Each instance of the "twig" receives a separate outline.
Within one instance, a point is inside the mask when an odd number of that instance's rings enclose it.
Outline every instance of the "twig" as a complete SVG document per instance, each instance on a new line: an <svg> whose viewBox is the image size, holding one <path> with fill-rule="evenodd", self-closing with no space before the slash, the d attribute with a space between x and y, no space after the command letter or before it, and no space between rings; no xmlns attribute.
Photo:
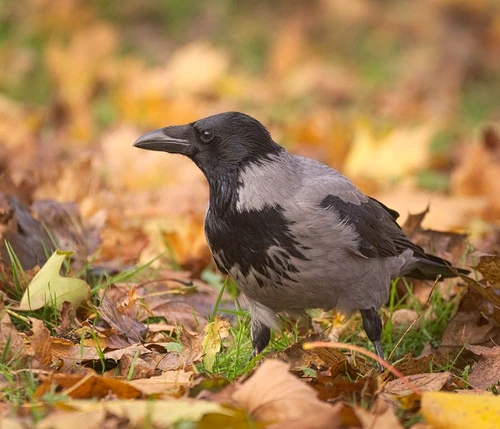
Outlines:
<svg viewBox="0 0 500 429"><path fill-rule="evenodd" d="M380 358L375 354L363 348L351 344L347 344L335 342L323 342L319 341L317 342L312 342L303 344L303 350L309 350L315 348L328 348L345 349L357 352L366 356L376 361L402 381L410 389L415 393L419 395L421 394L421 390L415 385L411 382L398 370L393 366L384 360Z"/></svg>

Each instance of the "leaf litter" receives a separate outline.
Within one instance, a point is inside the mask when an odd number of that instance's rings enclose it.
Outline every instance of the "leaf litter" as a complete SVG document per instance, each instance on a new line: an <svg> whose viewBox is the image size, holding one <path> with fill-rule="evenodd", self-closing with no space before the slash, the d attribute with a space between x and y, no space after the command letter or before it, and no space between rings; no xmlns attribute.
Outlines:
<svg viewBox="0 0 500 429"><path fill-rule="evenodd" d="M182 42L173 34L175 21L157 25L143 17L156 16L161 22L163 11L136 1L119 11L72 0L53 2L29 0L27 8L10 6L7 42L0 45L0 91L0 427L33 427L36 414L37 428L67 427L79 419L89 427L171 427L187 420L201 427L371 428L402 427L425 428L494 427L498 410L500 322L499 189L498 89L499 8L490 0L477 4L467 0L418 3L418 13L410 13L396 3L383 8L364 1L347 3L334 0L312 7L288 4L278 15L264 5L224 22L225 12L192 11L184 25L190 36ZM297 153L319 159L349 175L360 187L403 214L414 211L403 226L414 242L458 265L473 267L473 274L438 284L435 293L457 307L437 338L425 330L429 321L438 321L440 308L432 300L410 330L424 333L423 352L403 354L393 365L405 378L375 372L373 362L357 352L326 348L304 350L302 344L327 339L321 324L299 325L274 337L273 350L251 363L248 328L230 281L222 292L223 277L216 273L202 231L208 189L200 173L188 160L145 153L139 159L131 144L143 129L181 123L221 110L243 110L264 120L276 138ZM398 338L421 313L404 307L411 301L402 282L394 293L400 306L387 315ZM356 318L335 321L329 337L366 345ZM428 301L430 285L414 283L411 296L423 304ZM432 195L418 183L424 176L438 182ZM227 45L213 32L241 35ZM329 41L327 49L315 40L323 34ZM496 103L484 106L489 93Z"/></svg>

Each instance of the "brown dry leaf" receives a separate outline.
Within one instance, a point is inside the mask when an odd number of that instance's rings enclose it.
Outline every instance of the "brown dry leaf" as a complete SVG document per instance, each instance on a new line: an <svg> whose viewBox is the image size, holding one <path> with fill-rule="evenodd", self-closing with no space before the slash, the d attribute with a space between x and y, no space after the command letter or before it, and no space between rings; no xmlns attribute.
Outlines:
<svg viewBox="0 0 500 429"><path fill-rule="evenodd" d="M256 371L254 375L241 386L233 395L233 400L258 420L268 422L274 422L276 428L301 427L299 424L305 425L310 428L329 428L336 427L339 422L339 408L333 407L317 399L315 391L290 373L287 365L277 360L266 360Z"/></svg>
<svg viewBox="0 0 500 429"><path fill-rule="evenodd" d="M30 343L33 350L35 359L44 367L49 367L53 362L51 342L50 334L49 330L45 327L43 321L37 319L31 318L33 335L30 338Z"/></svg>
<svg viewBox="0 0 500 429"><path fill-rule="evenodd" d="M141 391L145 395L156 395L160 394L162 395L179 396L187 390L194 376L193 371L176 370L178 371L165 371L159 376L154 376L147 378L138 379L130 381L129 383Z"/></svg>
<svg viewBox="0 0 500 429"><path fill-rule="evenodd" d="M405 309L401 308L394 311L391 315L391 322L392 328L396 330L396 332L402 332L410 326L417 318L419 314L415 310ZM419 319L414 325L415 330L419 328Z"/></svg>
<svg viewBox="0 0 500 429"><path fill-rule="evenodd" d="M147 379L155 375L155 368L148 362L143 359L137 353L133 355L128 354L124 354L120 360L118 370L118 374L115 373L115 369L111 370L114 375L121 377L128 380Z"/></svg>
<svg viewBox="0 0 500 429"><path fill-rule="evenodd" d="M433 208L429 206L423 211L415 214L409 214L402 228L412 241L426 250L449 261L454 265L459 265L464 255L467 251L468 243L468 238L467 234L463 234L452 232L437 231L433 229L423 229L422 224L432 212Z"/></svg>
<svg viewBox="0 0 500 429"><path fill-rule="evenodd" d="M126 310L120 307L121 298L123 298L122 291L118 290L115 285L106 290L104 295L98 308L99 315L115 330L117 335L132 344L142 342L145 338L147 330L146 326L131 317L131 314L137 313L137 310L132 306L126 309Z"/></svg>
<svg viewBox="0 0 500 429"><path fill-rule="evenodd" d="M442 337L439 352L452 359L466 344L473 345L489 345L500 342L500 324L493 319L485 318L491 310L491 306L479 292L469 288L462 298L456 313L448 324ZM467 353L462 353L459 359L467 359Z"/></svg>
<svg viewBox="0 0 500 429"><path fill-rule="evenodd" d="M500 290L500 256L496 255L481 255L479 262L474 269L480 272L483 276L495 289Z"/></svg>
<svg viewBox="0 0 500 429"><path fill-rule="evenodd" d="M9 262L9 255L7 251L6 242L9 243L20 262L23 269L28 270L38 265L41 266L47 261L47 251L49 254L54 250L54 246L46 230L40 221L34 218L29 209L25 206L16 198L11 196L7 196L8 205L5 209L10 209L12 214L2 235L2 241L0 245L0 257Z"/></svg>
<svg viewBox="0 0 500 429"><path fill-rule="evenodd" d="M229 320L216 316L213 321L208 324L205 328L205 336L203 340L202 346L204 354L203 361L204 367L210 372L212 372L216 356L221 350L223 340L229 336L230 324Z"/></svg>
<svg viewBox="0 0 500 429"><path fill-rule="evenodd" d="M348 366L346 357L340 350L331 348L317 348L309 350L304 350L302 346L304 343L319 340L319 336L310 336L296 343L284 350L277 352L274 356L271 353L271 357L275 357L284 362L290 365L292 370L297 370L310 367L314 365L318 368L329 368L333 366L342 365Z"/></svg>
<svg viewBox="0 0 500 429"><path fill-rule="evenodd" d="M407 381L413 384L422 391L439 391L450 386L452 384L453 376L450 372L442 372L440 373L414 374L406 377ZM383 388L383 393L389 395L393 395L401 397L411 395L414 391L408 387L408 384L399 379L395 379L387 383Z"/></svg>
<svg viewBox="0 0 500 429"><path fill-rule="evenodd" d="M42 419L37 426L40 429L64 429L74 427L75 422L79 422L84 423L85 429L99 429L103 428L107 418L105 409L94 409L96 410L80 411L73 411L71 412L59 410L49 414L49 415Z"/></svg>
<svg viewBox="0 0 500 429"><path fill-rule="evenodd" d="M434 371L436 372L446 364L448 363L447 359L442 356L438 354L430 354L420 357L414 358L411 353L404 356L398 363L394 365L402 374L407 376L415 374L421 374L425 373L429 371Z"/></svg>
<svg viewBox="0 0 500 429"><path fill-rule="evenodd" d="M207 319L200 314L188 303L181 300L171 300L150 308L153 314L157 317L165 317L168 323L171 324L180 325L193 332L201 331L208 323Z"/></svg>
<svg viewBox="0 0 500 429"><path fill-rule="evenodd" d="M128 383L117 379L106 377L102 377L91 373L86 375L56 374L41 377L42 382L35 391L35 397L40 398L45 394L50 392L55 388L63 394L75 399L98 398L103 398L111 394L118 398L125 399L135 399L142 396L142 392Z"/></svg>
<svg viewBox="0 0 500 429"><path fill-rule="evenodd" d="M473 364L468 380L468 381L474 388L486 390L494 386L498 389L500 386L500 346L496 346L491 348L480 346L469 345L465 347L475 354L481 356L481 359Z"/></svg>
<svg viewBox="0 0 500 429"><path fill-rule="evenodd" d="M360 378L356 381L350 381L344 377L319 375L312 379L310 383L318 393L318 398L324 401L332 402L340 400L347 402L354 400L358 403L362 401L370 401L375 397L379 389L379 384L375 378L369 377ZM353 371L347 371L355 377L360 374Z"/></svg>
<svg viewBox="0 0 500 429"><path fill-rule="evenodd" d="M98 248L100 242L99 235L99 228L85 224L82 219L78 205L75 203L63 203L48 199L33 202L31 208L37 218L49 232L57 244L59 249L73 252L72 259L72 266L74 271L78 271L88 261Z"/></svg>
<svg viewBox="0 0 500 429"><path fill-rule="evenodd" d="M134 344L132 345L115 350L111 350L104 352L104 358L119 361L124 355L133 356L137 355L143 357L152 352L142 344Z"/></svg>
<svg viewBox="0 0 500 429"><path fill-rule="evenodd" d="M427 207L430 209L422 223L422 228L431 228L435 230L447 231L462 230L467 229L471 233L472 220L479 215L486 205L483 199L473 196L447 196L434 192L431 193L417 188L414 184L407 183L403 183L389 190L372 194L372 196L386 205L402 214L402 218L405 218L404 214L409 213L419 213Z"/></svg>
<svg viewBox="0 0 500 429"><path fill-rule="evenodd" d="M403 427L395 413L393 408L386 402L383 399L379 398L371 408L369 411L363 408L355 406L354 408L354 413L361 423L362 429L402 429Z"/></svg>
<svg viewBox="0 0 500 429"><path fill-rule="evenodd" d="M459 195L469 195L482 197L486 200L488 205L482 213L483 217L492 220L497 220L500 213L500 200L497 195L500 195L500 182L498 178L500 174L500 135L498 127L489 126L484 129L480 141L475 144L470 144L464 145L463 150L460 151L461 157L459 164L452 172L451 183L453 192Z"/></svg>
<svg viewBox="0 0 500 429"><path fill-rule="evenodd" d="M25 361L26 357L25 345L21 336L13 324L9 315L5 310L3 302L0 298L0 350L2 350L2 354L5 353L5 363L8 363L14 360L18 360L21 364ZM7 344L8 348L6 349Z"/></svg>
<svg viewBox="0 0 500 429"><path fill-rule="evenodd" d="M169 371L181 369L185 369L191 366L193 363L201 361L203 354L203 349L202 345L203 339L203 335L193 335L186 330L188 329L182 328L180 336L180 341L183 347L180 353L171 352L165 355L157 364L157 368L163 371Z"/></svg>

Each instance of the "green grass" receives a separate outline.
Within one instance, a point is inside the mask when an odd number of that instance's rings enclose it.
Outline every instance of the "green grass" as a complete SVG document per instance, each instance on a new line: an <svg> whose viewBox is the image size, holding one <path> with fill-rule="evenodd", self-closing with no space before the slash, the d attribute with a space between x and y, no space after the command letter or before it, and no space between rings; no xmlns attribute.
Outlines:
<svg viewBox="0 0 500 429"><path fill-rule="evenodd" d="M306 337L299 335L298 322L279 332L273 332L271 342L262 354L250 361L250 357L252 350L250 327L251 323L249 312L241 308L237 296L235 298L237 310L227 310L219 307L219 300L214 309L212 317L218 314L224 317L232 316L236 317L230 331L231 336L217 356L213 371L209 374L203 367L203 363L198 366L198 371L212 376L217 375L232 381L252 370L257 361L264 358L266 354L283 350ZM438 347L441 337L456 309L459 302L459 296L449 299L442 297L436 288L430 299L428 308L419 319L418 325L407 332L395 351L391 360L396 361L409 353L416 355L420 354L426 344L430 344L434 348ZM403 296L397 298L397 280L391 283L390 297L388 305L381 310L384 322L382 341L386 357L391 352L404 333L404 329L395 327L392 323L392 316L398 309L408 309L413 310L418 314L425 307L414 295L410 284L404 281L404 285L406 290ZM360 316L356 315L345 322L353 325L348 333L341 335L340 342L356 344L373 351L373 347L363 330ZM224 287L235 287L234 281L227 280L219 286L222 295ZM450 370L455 363L450 361L448 366L442 370Z"/></svg>
<svg viewBox="0 0 500 429"><path fill-rule="evenodd" d="M442 336L459 303L459 296L449 299L444 298L437 289L434 290L429 303L429 307L418 320L418 324L404 334L406 327L395 327L392 322L392 316L398 309L406 309L413 310L418 314L422 311L425 305L418 300L413 293L412 287L403 278L403 283L406 290L403 296L397 298L397 280L391 283L389 303L381 310L383 322L382 343L386 357L390 354L404 333L403 339L393 354L391 361L396 361L409 353L416 356L420 354L426 344L430 344L434 348L438 347ZM361 317L355 314L353 322L356 326L350 332L340 337L340 341L358 345L374 351L373 347L362 329Z"/></svg>

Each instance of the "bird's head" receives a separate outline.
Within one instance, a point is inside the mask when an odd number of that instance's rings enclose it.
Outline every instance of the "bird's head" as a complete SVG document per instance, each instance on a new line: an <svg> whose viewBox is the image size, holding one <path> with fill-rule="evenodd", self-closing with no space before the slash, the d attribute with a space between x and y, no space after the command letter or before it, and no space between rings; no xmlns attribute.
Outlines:
<svg viewBox="0 0 500 429"><path fill-rule="evenodd" d="M284 149L274 142L265 127L257 120L247 115L236 112L227 112L212 116L184 125L171 126L148 132L136 140L134 146L143 149L182 154L192 159L208 177L212 171L236 170L251 162L261 162L273 154L277 154Z"/></svg>

